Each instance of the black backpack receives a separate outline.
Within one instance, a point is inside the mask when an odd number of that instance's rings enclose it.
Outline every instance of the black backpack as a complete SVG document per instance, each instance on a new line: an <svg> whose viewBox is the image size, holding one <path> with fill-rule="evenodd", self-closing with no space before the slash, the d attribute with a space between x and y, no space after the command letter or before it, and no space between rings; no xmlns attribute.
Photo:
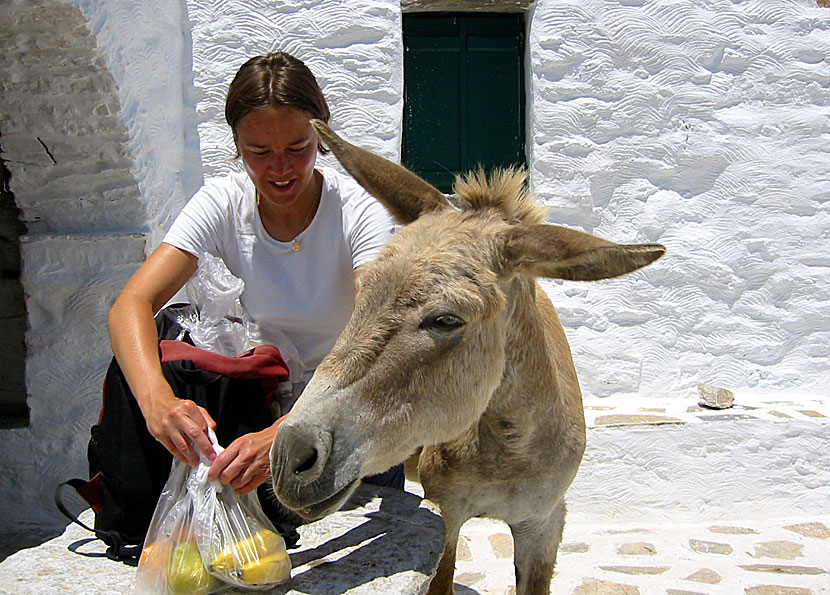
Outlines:
<svg viewBox="0 0 830 595"><path fill-rule="evenodd" d="M103 402L98 423L92 427L88 446L89 480L71 479L56 487L55 499L58 509L72 521L91 531L107 545L107 557L132 565L136 564L155 508L170 471L173 457L151 434L118 364L113 357L107 372L103 389ZM176 396L192 400L206 409L217 423L216 435L219 443L225 446L241 435L261 430L272 424L276 417L272 405L276 386L288 379L288 370L278 350L272 346L259 347L233 359L201 350L185 342L171 342L167 337L183 335L175 323L175 308L192 308L178 304L157 316L164 373ZM264 511L283 535L289 547L295 546L298 537L295 527L302 523L300 517L284 508L269 492L267 481L257 491ZM88 503L95 513L94 527L90 528L69 511L64 502L64 490L72 488ZM174 356L165 358L165 349Z"/></svg>

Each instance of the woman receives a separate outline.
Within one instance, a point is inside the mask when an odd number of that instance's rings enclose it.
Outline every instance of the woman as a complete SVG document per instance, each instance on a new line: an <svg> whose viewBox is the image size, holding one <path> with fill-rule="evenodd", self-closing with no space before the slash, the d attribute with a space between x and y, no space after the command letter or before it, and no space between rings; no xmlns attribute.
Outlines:
<svg viewBox="0 0 830 595"><path fill-rule="evenodd" d="M331 347L350 316L353 305L354 281L362 264L372 259L392 232L392 222L385 210L350 178L330 169L315 169L316 154L323 149L309 119L329 120L329 109L312 73L302 62L282 52L252 58L241 67L228 89L225 114L246 173L233 174L205 185L187 204L161 243L127 283L109 313L110 336L115 357L147 423L148 431L175 457L194 466L200 460L196 448L212 458L209 480L218 480L241 494L252 491L269 477L269 450L281 420L261 431L245 434L230 444L218 458L213 453L206 431L216 424L206 410L191 401L177 398L162 374L154 316L197 270L199 255L205 252L222 259L232 273L246 282L240 302L264 331L277 328L293 340L306 367L305 381Z"/></svg>

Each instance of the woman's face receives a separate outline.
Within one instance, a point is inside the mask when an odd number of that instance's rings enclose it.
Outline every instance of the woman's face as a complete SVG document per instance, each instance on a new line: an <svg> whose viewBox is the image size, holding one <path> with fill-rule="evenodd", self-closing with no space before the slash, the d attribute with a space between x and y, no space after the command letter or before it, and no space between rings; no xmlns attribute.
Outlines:
<svg viewBox="0 0 830 595"><path fill-rule="evenodd" d="M234 131L235 142L248 174L259 192L260 201L264 200L273 206L289 207L296 206L314 198L315 186L312 182L317 152L318 138L305 111L292 106L282 106L274 108L255 109L242 118Z"/></svg>

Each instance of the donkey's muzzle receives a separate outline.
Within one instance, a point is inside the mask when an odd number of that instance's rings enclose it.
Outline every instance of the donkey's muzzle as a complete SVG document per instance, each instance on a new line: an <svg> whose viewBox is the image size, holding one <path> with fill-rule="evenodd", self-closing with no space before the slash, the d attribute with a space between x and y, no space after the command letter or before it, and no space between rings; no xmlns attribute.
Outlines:
<svg viewBox="0 0 830 595"><path fill-rule="evenodd" d="M312 426L305 425L297 427L289 422L283 424L279 429L271 453L271 464L275 487L284 485L289 489L295 489L299 486L305 486L319 479L322 474L331 451L332 438L330 434Z"/></svg>
<svg viewBox="0 0 830 595"><path fill-rule="evenodd" d="M330 463L332 449L332 435L316 426L306 424L296 425L290 422L284 422L280 427L271 450L271 467L274 492L281 502L307 519L315 519L339 509L357 484L360 477L350 478L336 472Z"/></svg>

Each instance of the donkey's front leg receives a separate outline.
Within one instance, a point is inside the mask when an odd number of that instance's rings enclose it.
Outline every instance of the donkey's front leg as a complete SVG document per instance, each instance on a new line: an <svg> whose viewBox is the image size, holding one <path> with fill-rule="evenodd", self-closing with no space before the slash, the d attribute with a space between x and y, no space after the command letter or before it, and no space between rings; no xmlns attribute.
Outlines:
<svg viewBox="0 0 830 595"><path fill-rule="evenodd" d="M445 527L445 547L437 568L436 573L431 582L428 590L427 595L453 595L454 575L458 540L461 526L466 519L461 520L442 509L441 512Z"/></svg>
<svg viewBox="0 0 830 595"><path fill-rule="evenodd" d="M510 525L514 541L514 562L516 577L516 595L548 595L550 591L550 584L564 527L565 513L565 501L561 500L547 518L539 520L530 520Z"/></svg>

